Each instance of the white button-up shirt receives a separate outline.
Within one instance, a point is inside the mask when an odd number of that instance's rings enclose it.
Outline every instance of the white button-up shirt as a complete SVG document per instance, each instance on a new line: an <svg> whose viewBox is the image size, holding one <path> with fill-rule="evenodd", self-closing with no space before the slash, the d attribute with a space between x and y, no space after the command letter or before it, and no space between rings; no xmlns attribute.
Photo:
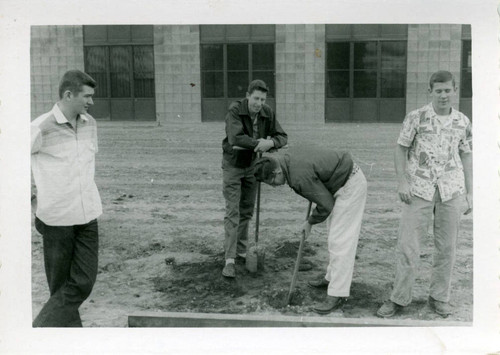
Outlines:
<svg viewBox="0 0 500 355"><path fill-rule="evenodd" d="M31 124L31 151L32 170L37 190L37 217L47 225L62 226L81 225L89 222L102 214L101 200L94 180L95 164L95 154L98 150L96 122L90 115L78 115L76 122L76 129L74 129L56 104L51 111L35 119Z"/></svg>

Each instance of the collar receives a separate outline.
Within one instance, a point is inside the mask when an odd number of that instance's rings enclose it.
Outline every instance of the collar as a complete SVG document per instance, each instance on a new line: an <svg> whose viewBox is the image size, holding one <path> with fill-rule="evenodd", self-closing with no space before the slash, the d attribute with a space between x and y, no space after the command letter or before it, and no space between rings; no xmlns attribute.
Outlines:
<svg viewBox="0 0 500 355"><path fill-rule="evenodd" d="M251 116L248 109L248 99L246 98L244 98L241 102L240 108L239 115L245 115L251 117ZM262 107L258 114L259 118L269 117L265 110Z"/></svg>
<svg viewBox="0 0 500 355"><path fill-rule="evenodd" d="M57 123L61 124L70 123L62 112L57 103L56 103L53 108L52 111L57 122ZM79 116L77 117L77 121L79 117L80 118L85 122L89 121L87 116L83 114L79 114Z"/></svg>
<svg viewBox="0 0 500 355"><path fill-rule="evenodd" d="M435 118L439 115L435 112L433 105L431 101L427 106L427 112L430 118ZM457 118L456 114L457 112L452 106L451 109L449 116L449 119L455 119Z"/></svg>

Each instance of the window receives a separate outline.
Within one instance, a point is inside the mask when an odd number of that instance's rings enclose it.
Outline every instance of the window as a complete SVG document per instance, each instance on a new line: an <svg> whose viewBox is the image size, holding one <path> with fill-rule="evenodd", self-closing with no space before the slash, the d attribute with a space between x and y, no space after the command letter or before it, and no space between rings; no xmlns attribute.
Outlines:
<svg viewBox="0 0 500 355"><path fill-rule="evenodd" d="M472 48L471 25L462 25L462 38L461 59L460 82L459 88L460 92L459 110L472 120L473 112L473 106L472 97L473 93L472 84Z"/></svg>
<svg viewBox="0 0 500 355"><path fill-rule="evenodd" d="M400 24L337 24L325 26L326 50L326 79L325 122L399 122L405 114L406 106L406 73L407 51L408 25Z"/></svg>
<svg viewBox="0 0 500 355"><path fill-rule="evenodd" d="M153 98L155 93L154 86L154 66L153 37L152 26L127 26L118 25L114 26L84 26L84 43L85 69L98 83L94 98L127 98L131 97L144 98Z"/></svg>
<svg viewBox="0 0 500 355"><path fill-rule="evenodd" d="M406 41L354 41L350 42L337 42L327 43L327 98L404 98L406 82Z"/></svg>
<svg viewBox="0 0 500 355"><path fill-rule="evenodd" d="M275 66L274 25L200 25L201 57L202 98L216 98L224 99L231 98L240 98L245 96L249 82L256 79L264 80L269 87L268 98L275 96Z"/></svg>
<svg viewBox="0 0 500 355"><path fill-rule="evenodd" d="M94 104L89 111L94 117L103 118L109 118L113 120L156 120L154 69L153 25L90 25L83 26L84 42L84 57L85 71L96 80L97 84L94 96Z"/></svg>
<svg viewBox="0 0 500 355"><path fill-rule="evenodd" d="M462 98L472 98L472 55L471 40L463 40L462 43L461 75L460 96Z"/></svg>

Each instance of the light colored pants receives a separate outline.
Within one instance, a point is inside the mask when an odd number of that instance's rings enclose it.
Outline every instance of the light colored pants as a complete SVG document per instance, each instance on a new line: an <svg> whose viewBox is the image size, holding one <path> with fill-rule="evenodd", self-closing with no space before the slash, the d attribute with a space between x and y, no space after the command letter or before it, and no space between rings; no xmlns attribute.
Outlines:
<svg viewBox="0 0 500 355"><path fill-rule="evenodd" d="M412 290L420 256L420 242L427 234L429 224L434 210L434 238L435 250L433 260L433 266L430 289L430 296L436 300L448 303L450 296L452 270L455 261L456 243L459 230L463 196L458 197L443 203L437 188L432 202L413 196L410 204L404 204L402 212L396 249L396 275L390 300L402 306L408 305L412 299Z"/></svg>
<svg viewBox="0 0 500 355"><path fill-rule="evenodd" d="M336 192L334 196L335 202L333 210L326 221L327 227L329 259L329 263L325 277L329 282L327 294L331 296L342 297L348 297L350 293L350 289L353 273L356 252L367 193L367 182L363 173L360 169L355 175L351 176L344 186Z"/></svg>

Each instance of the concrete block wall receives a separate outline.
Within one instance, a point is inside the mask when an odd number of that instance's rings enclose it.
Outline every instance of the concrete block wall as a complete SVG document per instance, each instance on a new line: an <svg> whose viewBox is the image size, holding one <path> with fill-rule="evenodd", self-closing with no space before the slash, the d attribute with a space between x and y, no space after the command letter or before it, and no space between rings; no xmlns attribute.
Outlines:
<svg viewBox="0 0 500 355"><path fill-rule="evenodd" d="M462 44L461 37L461 25L441 24L414 24L409 26L408 35L407 83L407 95L406 106L407 112L418 108L430 102L430 98L428 92L428 84L431 74L438 70L449 70L455 77L458 85L460 85L460 76L461 48ZM459 105L459 91L458 91L452 104L454 108L458 109Z"/></svg>
<svg viewBox="0 0 500 355"><path fill-rule="evenodd" d="M287 24L285 25L276 25L276 113L280 122L315 124L324 124L325 80L325 26L314 24Z"/></svg>
<svg viewBox="0 0 500 355"><path fill-rule="evenodd" d="M156 104L157 119L161 122L201 122L201 92L199 25L159 25L154 27L154 50L155 70Z"/></svg>
<svg viewBox="0 0 500 355"><path fill-rule="evenodd" d="M58 92L59 82L62 76L67 70L74 69L84 70L83 37L83 33L82 26L32 26L31 31L30 61L31 79L31 120L50 110L54 104L59 99Z"/></svg>

